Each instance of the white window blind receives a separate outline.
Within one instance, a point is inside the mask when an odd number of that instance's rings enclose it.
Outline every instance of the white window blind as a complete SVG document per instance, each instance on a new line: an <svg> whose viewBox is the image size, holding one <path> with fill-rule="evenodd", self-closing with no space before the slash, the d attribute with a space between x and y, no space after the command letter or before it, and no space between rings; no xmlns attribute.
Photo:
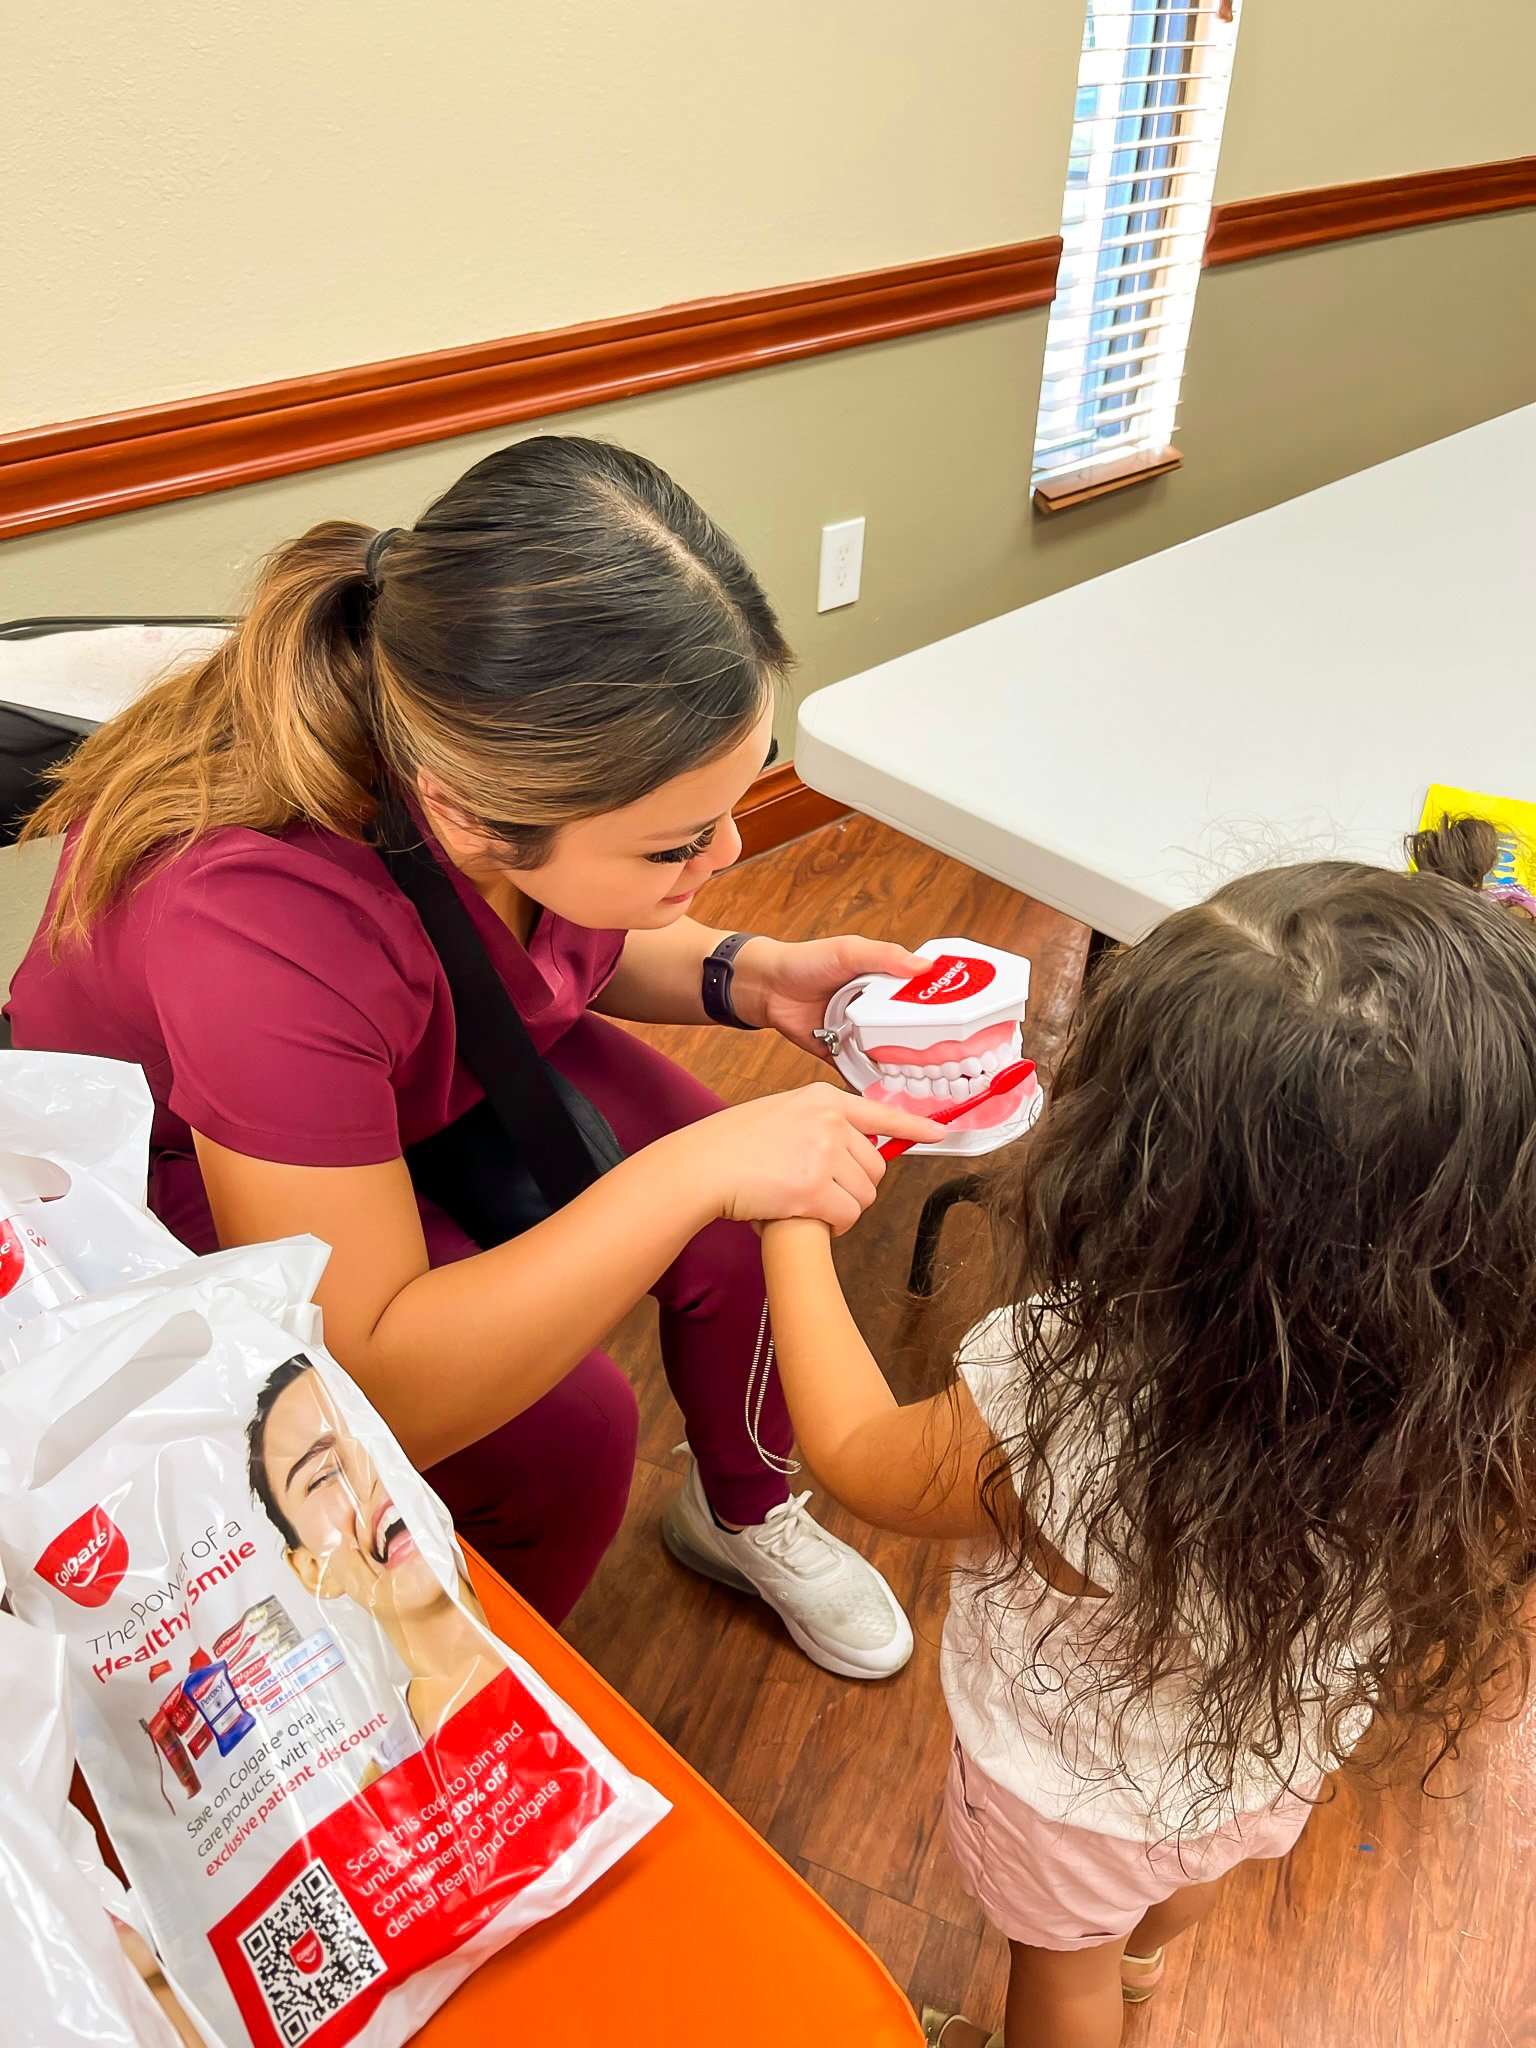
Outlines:
<svg viewBox="0 0 1536 2048"><path fill-rule="evenodd" d="M1094 472L1163 455L1172 440L1231 72L1236 25L1224 0L1088 0L1062 223L1063 254L1049 322L1033 468L1035 486L1092 481Z"/></svg>

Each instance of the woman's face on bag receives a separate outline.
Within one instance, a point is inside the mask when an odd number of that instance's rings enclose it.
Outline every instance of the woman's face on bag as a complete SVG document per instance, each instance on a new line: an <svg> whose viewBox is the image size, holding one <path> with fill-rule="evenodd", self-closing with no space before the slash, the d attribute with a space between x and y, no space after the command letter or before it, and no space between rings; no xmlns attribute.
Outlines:
<svg viewBox="0 0 1536 2048"><path fill-rule="evenodd" d="M459 825L428 785L421 791L434 831L456 865L475 882L509 881L526 899L587 929L650 930L664 928L688 914L702 885L740 858L741 840L731 813L764 765L771 743L771 711L767 709L745 738L715 760L676 777L624 808L564 826L556 833L548 859L535 869L513 868L488 837Z"/></svg>
<svg viewBox="0 0 1536 2048"><path fill-rule="evenodd" d="M408 1617L448 1598L386 1490L366 1448L347 1432L343 1419L316 1371L306 1371L284 1388L269 1411L263 1443L264 1464L276 1504L299 1540L288 1551L289 1562L311 1593L322 1599L344 1595L377 1613L382 1623L392 1614Z"/></svg>

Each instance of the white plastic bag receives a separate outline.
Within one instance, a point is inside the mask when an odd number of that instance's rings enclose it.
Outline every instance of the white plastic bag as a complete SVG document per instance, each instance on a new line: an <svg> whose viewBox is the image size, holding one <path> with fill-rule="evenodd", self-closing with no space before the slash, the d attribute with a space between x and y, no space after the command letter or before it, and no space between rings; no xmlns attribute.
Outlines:
<svg viewBox="0 0 1536 2048"><path fill-rule="evenodd" d="M667 1811L663 1799L624 1770L526 1665L488 1633L474 1608L446 1514L364 1398L319 1346L301 1346L270 1312L284 1297L301 1311L324 1251L306 1241L230 1254L123 1292L114 1316L97 1300L47 1318L60 1341L0 1380L0 1434L13 1468L0 1507L0 1552L19 1613L67 1641L82 1765L171 1982L209 2037L235 2048L397 2048L487 1954L580 1895Z"/></svg>
<svg viewBox="0 0 1536 2048"><path fill-rule="evenodd" d="M186 1262L188 1251L149 1212L145 1203L153 1102L141 1070L128 1064L78 1055L4 1050L0 1055L0 1367L13 1363L26 1347L22 1331L37 1315L79 1296L164 1271Z"/></svg>
<svg viewBox="0 0 1536 2048"><path fill-rule="evenodd" d="M101 1861L91 1829L68 1801L74 1754L66 1710L65 1644L0 1611L0 1980L3 2015L0 2032L7 2048L57 2048L66 2041L87 2048L176 2048L177 2036L125 1953L108 1913L127 1918L122 1890Z"/></svg>

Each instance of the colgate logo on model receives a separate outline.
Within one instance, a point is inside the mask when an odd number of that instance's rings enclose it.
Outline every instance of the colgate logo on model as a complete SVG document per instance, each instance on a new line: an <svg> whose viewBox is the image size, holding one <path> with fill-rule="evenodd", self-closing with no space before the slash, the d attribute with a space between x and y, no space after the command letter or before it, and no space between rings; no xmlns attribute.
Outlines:
<svg viewBox="0 0 1536 2048"><path fill-rule="evenodd" d="M924 974L914 978L892 996L892 1001L924 1005L936 1005L957 1002L986 988L995 978L996 970L991 963L976 957L960 956L938 956Z"/></svg>
<svg viewBox="0 0 1536 2048"><path fill-rule="evenodd" d="M34 1568L44 1581L82 1607L103 1606L121 1583L130 1559L125 1537L104 1509L96 1505L61 1532L40 1556Z"/></svg>

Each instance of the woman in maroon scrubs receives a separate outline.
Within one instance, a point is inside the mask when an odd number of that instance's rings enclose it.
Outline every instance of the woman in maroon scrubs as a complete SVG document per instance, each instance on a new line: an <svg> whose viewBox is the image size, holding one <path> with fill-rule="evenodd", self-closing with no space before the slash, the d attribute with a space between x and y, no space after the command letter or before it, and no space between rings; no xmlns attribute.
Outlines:
<svg viewBox="0 0 1536 2048"><path fill-rule="evenodd" d="M151 1196L160 1215L195 1250L310 1231L334 1248L320 1293L328 1341L450 1504L461 1530L552 1619L568 1613L622 1519L636 1447L636 1401L599 1341L647 1289L659 1301L661 1349L693 1457L664 1534L684 1563L768 1600L807 1655L849 1677L885 1676L910 1654L910 1628L879 1573L820 1528L785 1482L791 1432L776 1381L752 1389L766 1311L754 1219L812 1214L845 1229L872 1199L881 1169L861 1099L822 1085L731 1108L608 1018L771 1027L807 1048L828 995L854 972L912 968L902 949L850 937L795 944L718 932L688 915L696 890L741 852L731 813L768 754L772 690L789 654L763 591L729 540L673 482L642 457L577 437L539 437L491 454L404 531L328 522L276 552L237 631L207 662L160 684L79 748L32 829L71 834L48 917L13 985L14 1042L117 1057L143 1066L157 1102ZM370 841L380 791L393 786L456 892L539 1052L605 1115L628 1156L554 1214L475 1194L519 1173L456 1049L454 1008L437 952ZM881 1111L883 1126L923 1138L935 1127Z"/></svg>

